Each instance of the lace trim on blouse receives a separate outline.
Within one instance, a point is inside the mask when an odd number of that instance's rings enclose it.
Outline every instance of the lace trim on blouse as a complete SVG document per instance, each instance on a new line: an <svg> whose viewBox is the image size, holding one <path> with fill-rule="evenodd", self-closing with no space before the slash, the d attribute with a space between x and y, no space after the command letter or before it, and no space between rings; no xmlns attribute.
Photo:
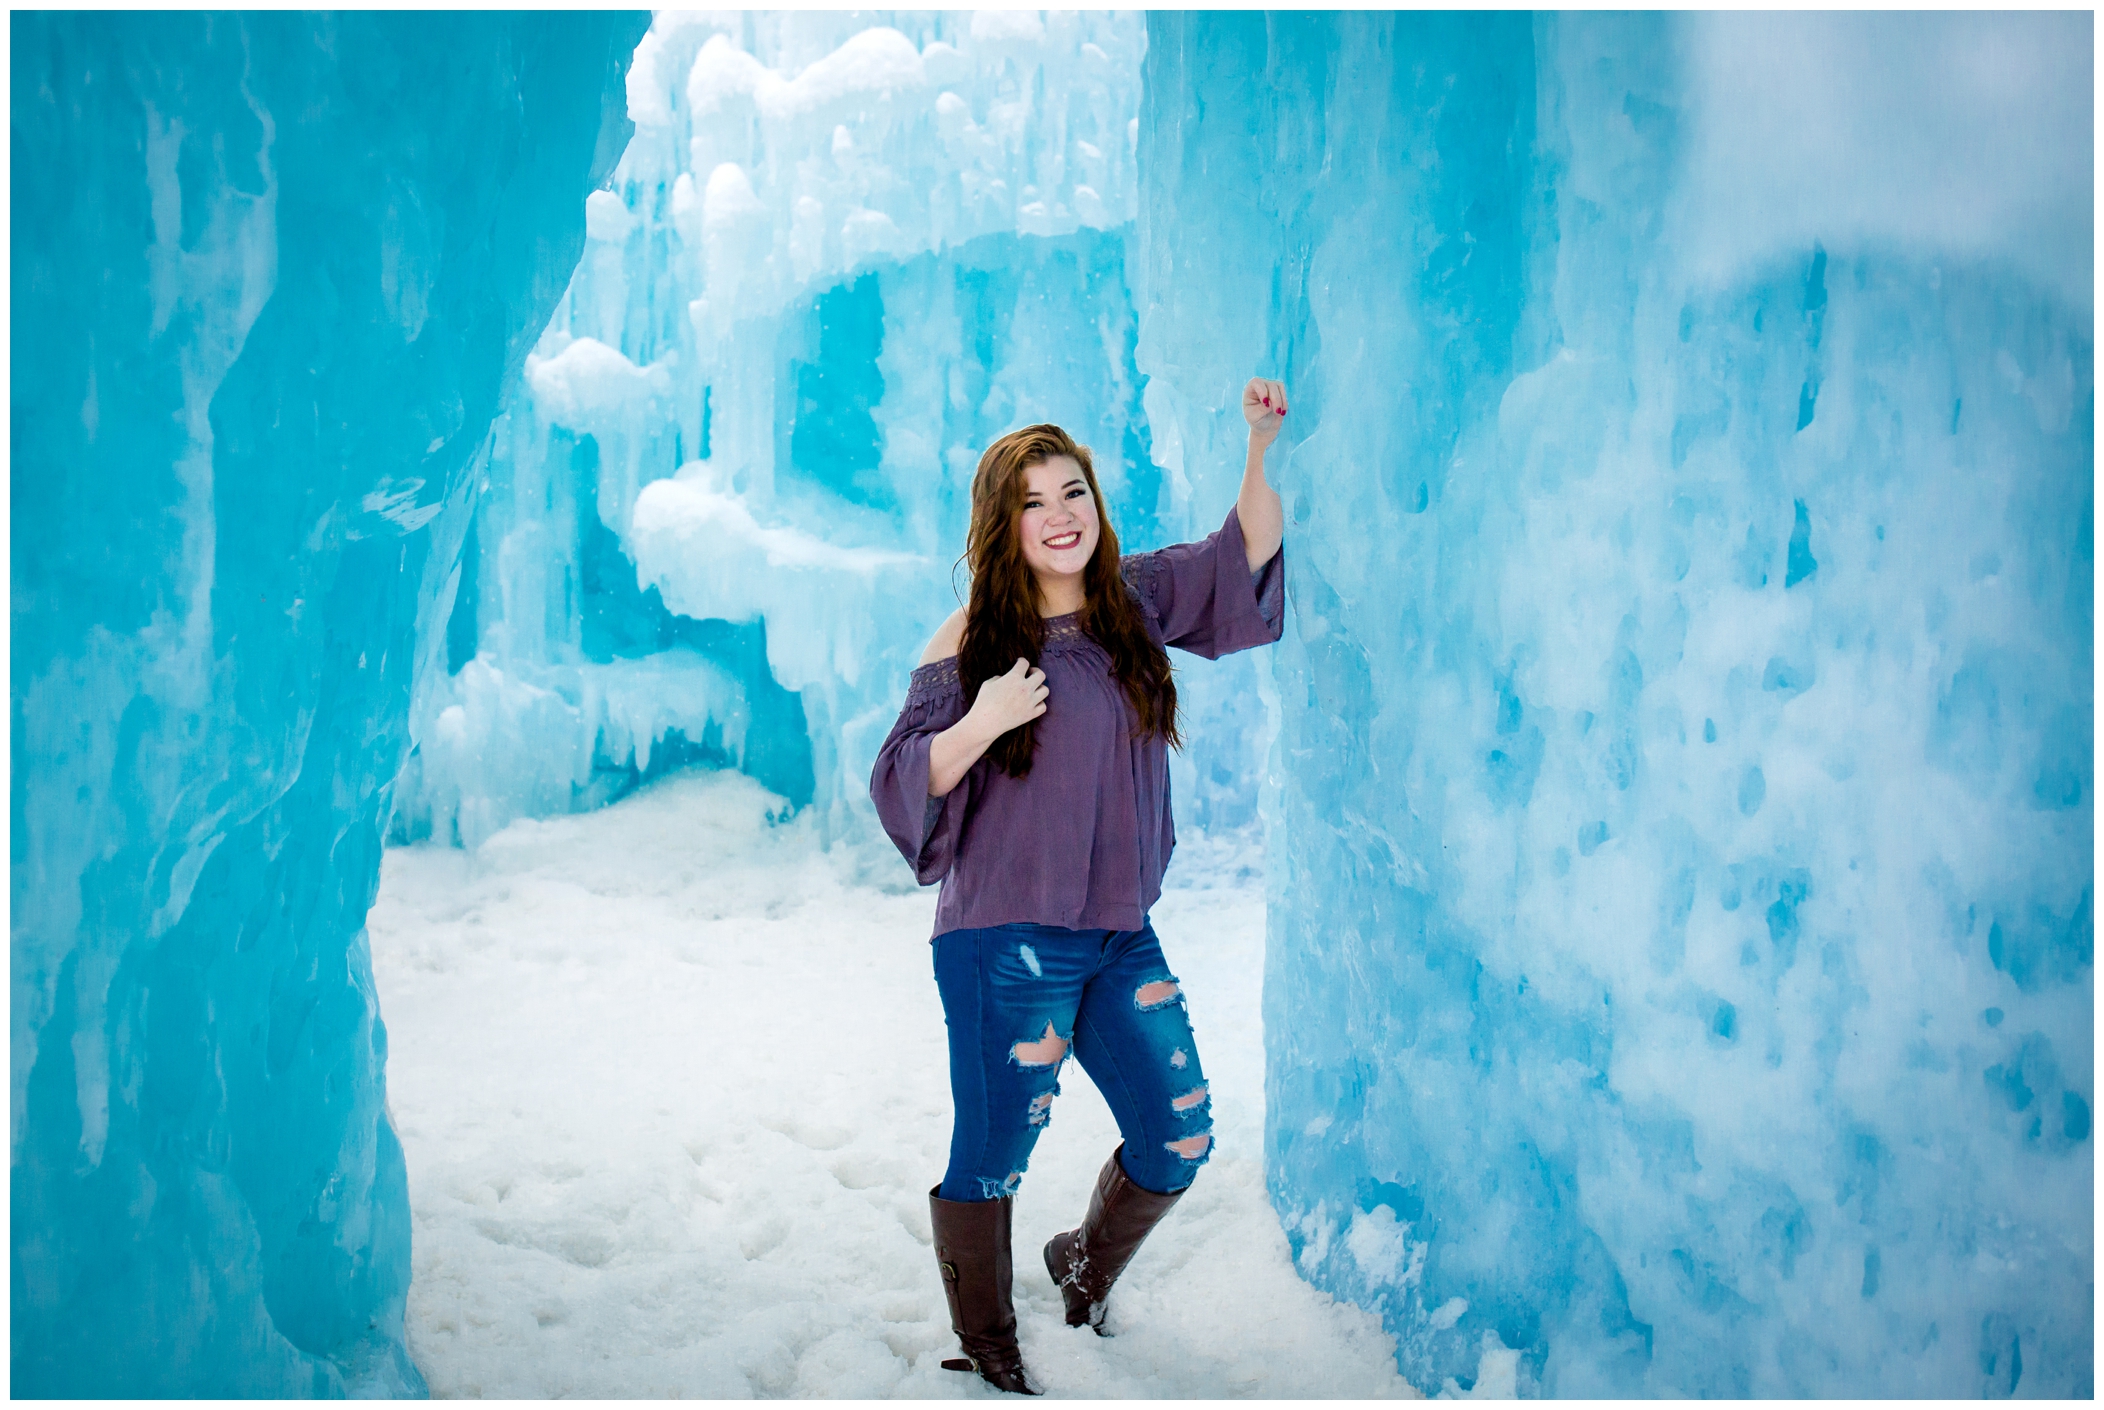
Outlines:
<svg viewBox="0 0 2104 1410"><path fill-rule="evenodd" d="M1093 644L1078 625L1078 615L1071 615L1048 620L1045 631L1045 647L1048 652L1070 650L1082 644Z"/></svg>
<svg viewBox="0 0 2104 1410"><path fill-rule="evenodd" d="M1159 580L1165 568L1157 552L1127 556L1121 564L1121 573L1129 588L1139 599L1145 610L1152 611L1154 605L1159 599Z"/></svg>
<svg viewBox="0 0 2104 1410"><path fill-rule="evenodd" d="M953 696L961 696L962 690L958 669L958 657L952 656L916 668L911 675L906 703L907 707L936 703Z"/></svg>

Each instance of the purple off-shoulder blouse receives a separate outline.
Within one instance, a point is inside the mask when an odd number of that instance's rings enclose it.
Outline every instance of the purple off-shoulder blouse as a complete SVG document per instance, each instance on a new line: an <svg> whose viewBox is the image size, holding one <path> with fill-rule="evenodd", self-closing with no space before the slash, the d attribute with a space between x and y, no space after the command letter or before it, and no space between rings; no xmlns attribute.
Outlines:
<svg viewBox="0 0 2104 1410"><path fill-rule="evenodd" d="M1027 921L1075 929L1139 930L1156 898L1174 845L1166 746L1159 736L1133 739L1134 718L1103 649L1083 633L1072 615L1046 619L1043 660L1048 690L1047 711L1038 719L1033 769L1017 781L983 758L940 800L928 795L930 740L962 718L968 709L954 656L914 670L904 708L878 755L870 788L880 820L923 884L943 883L933 933ZM1222 528L1202 541L1122 558L1121 576L1139 600L1152 640L1209 658L1279 640L1283 619L1283 551L1251 575L1238 514L1231 509Z"/></svg>

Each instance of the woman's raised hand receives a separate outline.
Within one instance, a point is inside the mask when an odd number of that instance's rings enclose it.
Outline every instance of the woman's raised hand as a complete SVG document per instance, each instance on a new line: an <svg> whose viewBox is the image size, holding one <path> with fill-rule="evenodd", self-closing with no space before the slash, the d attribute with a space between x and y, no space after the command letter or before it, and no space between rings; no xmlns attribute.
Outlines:
<svg viewBox="0 0 2104 1410"><path fill-rule="evenodd" d="M1047 707L1048 690L1044 670L1031 666L1025 658L1019 658L1006 674L983 681L968 715L988 741L1043 715Z"/></svg>
<svg viewBox="0 0 2104 1410"><path fill-rule="evenodd" d="M1278 434L1287 411L1286 391L1281 381L1253 377L1246 385L1242 397L1242 410L1249 425L1252 443L1267 447Z"/></svg>

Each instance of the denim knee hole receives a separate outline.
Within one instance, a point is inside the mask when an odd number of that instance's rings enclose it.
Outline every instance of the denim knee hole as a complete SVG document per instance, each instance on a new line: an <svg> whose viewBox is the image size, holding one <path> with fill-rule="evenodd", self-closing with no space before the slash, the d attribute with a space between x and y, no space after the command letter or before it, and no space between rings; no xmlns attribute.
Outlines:
<svg viewBox="0 0 2104 1410"><path fill-rule="evenodd" d="M1057 1033L1054 1024L1048 1020L1042 1036L1035 1040L1022 1040L1013 1045L1010 1051L1011 1060L1026 1068L1056 1068L1063 1060L1069 1046L1068 1041Z"/></svg>
<svg viewBox="0 0 2104 1410"><path fill-rule="evenodd" d="M1181 999L1180 982L1172 976L1141 985L1134 993L1135 1007L1144 1012L1162 1008Z"/></svg>

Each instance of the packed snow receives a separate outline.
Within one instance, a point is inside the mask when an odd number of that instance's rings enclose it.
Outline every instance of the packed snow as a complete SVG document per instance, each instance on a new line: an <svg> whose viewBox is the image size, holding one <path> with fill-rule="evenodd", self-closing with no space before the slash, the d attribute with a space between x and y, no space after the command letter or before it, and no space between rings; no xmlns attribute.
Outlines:
<svg viewBox="0 0 2104 1410"><path fill-rule="evenodd" d="M369 923L375 976L388 1028L390 1105L408 1159L415 1224L408 1342L435 1395L450 1397L975 1397L996 1393L938 1363L957 1353L930 1247L927 1194L943 1169L950 1120L944 1027L927 945L936 893L858 884L850 849L820 850L810 817L777 824L781 800L733 772L679 773L598 813L514 823L472 851L427 844L389 850ZM1410 1397L1379 1319L1302 1282L1264 1188L1261 865L1217 841L1180 855L1153 919L1188 991L1214 1094L1216 1156L1118 1284L1106 1340L1069 1327L1036 1250L1080 1217L1097 1170L1118 1139L1106 1106L1074 1063L1016 1205L1015 1295L1026 1361L1052 1396Z"/></svg>

